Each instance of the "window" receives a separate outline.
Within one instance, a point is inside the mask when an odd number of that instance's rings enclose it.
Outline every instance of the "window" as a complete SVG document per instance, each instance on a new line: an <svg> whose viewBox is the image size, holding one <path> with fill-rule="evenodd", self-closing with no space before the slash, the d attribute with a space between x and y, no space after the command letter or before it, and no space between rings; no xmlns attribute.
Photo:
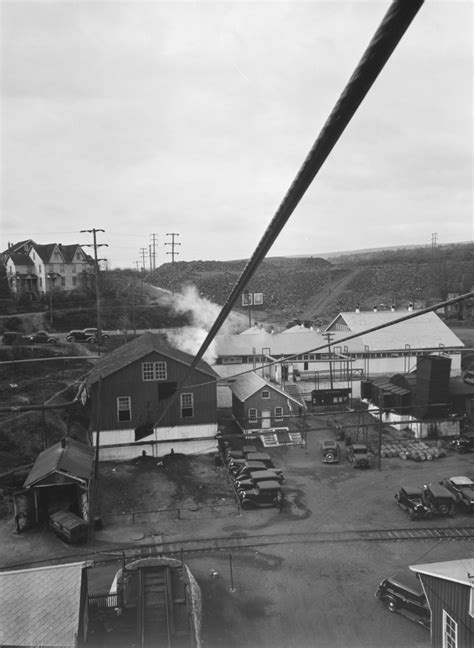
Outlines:
<svg viewBox="0 0 474 648"><path fill-rule="evenodd" d="M39 280L39 284L41 288L43 284L42 282L42 278L40 276Z"/></svg>
<svg viewBox="0 0 474 648"><path fill-rule="evenodd" d="M228 356L222 358L222 363L225 364L240 364L241 362L241 357L239 356Z"/></svg>
<svg viewBox="0 0 474 648"><path fill-rule="evenodd" d="M255 408L249 408L248 413L248 417L249 423L256 423L257 421L257 409Z"/></svg>
<svg viewBox="0 0 474 648"><path fill-rule="evenodd" d="M42 266L40 263L38 267L39 267L39 272L42 272Z"/></svg>
<svg viewBox="0 0 474 648"><path fill-rule="evenodd" d="M451 616L443 609L443 623L442 630L443 648L458 648L457 639L457 624Z"/></svg>
<svg viewBox="0 0 474 648"><path fill-rule="evenodd" d="M117 417L119 422L131 421L131 397L127 396L117 397Z"/></svg>
<svg viewBox="0 0 474 648"><path fill-rule="evenodd" d="M72 285L75 286L77 285L77 278L78 277L74 276L72 278Z"/></svg>
<svg viewBox="0 0 474 648"><path fill-rule="evenodd" d="M263 293L254 293L253 295L254 305L262 305L264 300L263 299Z"/></svg>
<svg viewBox="0 0 474 648"><path fill-rule="evenodd" d="M167 380L167 365L165 361L158 361L156 362L146 362L142 363L142 377L143 381L148 381Z"/></svg>
<svg viewBox="0 0 474 648"><path fill-rule="evenodd" d="M61 285L64 286L66 285L66 280L64 276L62 276L61 279Z"/></svg>
<svg viewBox="0 0 474 648"><path fill-rule="evenodd" d="M194 413L193 397L193 393L181 393L181 418L189 417L193 417Z"/></svg>
<svg viewBox="0 0 474 648"><path fill-rule="evenodd" d="M283 418L283 407L275 407L274 414L276 420L282 420Z"/></svg>
<svg viewBox="0 0 474 648"><path fill-rule="evenodd" d="M270 398L270 394L269 390L262 390L261 395L262 399L268 399Z"/></svg>

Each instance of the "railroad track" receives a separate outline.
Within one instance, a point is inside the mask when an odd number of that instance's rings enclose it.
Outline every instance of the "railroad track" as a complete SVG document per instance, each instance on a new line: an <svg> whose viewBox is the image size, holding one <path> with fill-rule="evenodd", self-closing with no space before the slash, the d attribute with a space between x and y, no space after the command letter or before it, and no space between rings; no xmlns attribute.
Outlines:
<svg viewBox="0 0 474 648"><path fill-rule="evenodd" d="M468 541L474 539L474 525L464 527L447 527L439 528L425 527L397 529L371 529L336 531L318 531L288 534L277 533L262 535L241 535L182 540L170 542L143 542L125 545L112 544L103 549L86 547L81 552L32 561L27 563L2 565L0 569L17 569L35 565L57 564L75 560L89 560L95 565L107 564L123 557L128 558L150 557L160 555L175 555L226 550L230 551L296 544L313 544L324 543L418 541L425 540Z"/></svg>
<svg viewBox="0 0 474 648"><path fill-rule="evenodd" d="M149 543L131 547L123 547L116 550L120 555L127 555L129 550L134 557L138 554L143 557L161 554L173 554L207 552L219 550L236 550L249 548L296 544L359 542L380 542L434 540L474 540L474 526L472 527L418 528L366 530L351 530L330 532L324 531L317 531L306 533L259 535L241 535L214 538L182 540L173 542ZM109 554L115 551L111 550Z"/></svg>

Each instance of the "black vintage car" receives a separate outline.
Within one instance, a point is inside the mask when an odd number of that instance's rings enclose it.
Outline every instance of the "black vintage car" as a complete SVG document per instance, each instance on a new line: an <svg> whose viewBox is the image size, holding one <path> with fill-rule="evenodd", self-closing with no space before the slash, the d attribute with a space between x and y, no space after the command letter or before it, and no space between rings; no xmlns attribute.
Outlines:
<svg viewBox="0 0 474 648"><path fill-rule="evenodd" d="M252 470L248 472L248 478L247 473L243 474L240 478L236 479L235 484L238 490L251 490L255 485L265 481L277 481L280 485L283 481L283 477L279 475L273 470L268 469L266 470Z"/></svg>
<svg viewBox="0 0 474 648"><path fill-rule="evenodd" d="M268 481L266 482L259 482L255 484L254 488L247 490L238 490L241 506L244 509L267 507L278 507L280 508L283 502L283 493L279 483L276 481Z"/></svg>
<svg viewBox="0 0 474 648"><path fill-rule="evenodd" d="M451 492L460 508L467 512L474 512L474 482L469 477L463 476L454 476L442 480L440 484Z"/></svg>
<svg viewBox="0 0 474 648"><path fill-rule="evenodd" d="M455 516L455 500L453 494L446 488L442 485L437 483L431 483L423 486L423 504L431 509L434 515L447 516Z"/></svg>
<svg viewBox="0 0 474 648"><path fill-rule="evenodd" d="M322 463L335 463L339 462L340 456L340 446L336 441L332 440L324 440L321 444L320 451L320 455Z"/></svg>
<svg viewBox="0 0 474 648"><path fill-rule="evenodd" d="M421 584L416 576L411 572L405 572L401 574L396 574L382 580L376 591L375 596L382 601L390 612L402 614L411 620L422 625L427 628L430 628L431 615L427 600L422 588Z"/></svg>
<svg viewBox="0 0 474 648"><path fill-rule="evenodd" d="M420 519L433 519L433 513L431 509L423 503L423 488L406 485L401 487L400 489L395 495L396 501L400 508L406 512L411 520Z"/></svg>

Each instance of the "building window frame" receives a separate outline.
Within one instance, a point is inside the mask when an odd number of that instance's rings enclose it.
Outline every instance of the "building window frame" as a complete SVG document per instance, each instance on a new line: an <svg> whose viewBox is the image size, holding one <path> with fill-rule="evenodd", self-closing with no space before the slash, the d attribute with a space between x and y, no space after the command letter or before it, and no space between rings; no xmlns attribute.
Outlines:
<svg viewBox="0 0 474 648"><path fill-rule="evenodd" d="M274 418L279 421L283 420L283 415L284 411L282 406L276 406L274 409Z"/></svg>
<svg viewBox="0 0 474 648"><path fill-rule="evenodd" d="M131 396L118 396L116 401L117 405L117 418L118 422L127 422L131 421L132 417L131 404Z"/></svg>
<svg viewBox="0 0 474 648"><path fill-rule="evenodd" d="M166 361L153 361L149 362L142 362L142 380L146 382L154 381L167 380L167 365Z"/></svg>
<svg viewBox="0 0 474 648"><path fill-rule="evenodd" d="M248 411L248 422L251 423L256 423L257 421L258 416L258 412L257 408L249 408Z"/></svg>
<svg viewBox="0 0 474 648"><path fill-rule="evenodd" d="M180 406L181 418L190 418L194 417L194 395L191 391L187 393L181 393L180 398Z"/></svg>
<svg viewBox="0 0 474 648"><path fill-rule="evenodd" d="M458 648L457 634L457 623L451 615L443 608L442 623L442 648Z"/></svg>
<svg viewBox="0 0 474 648"><path fill-rule="evenodd" d="M261 391L261 398L266 400L270 399L270 390L266 389Z"/></svg>

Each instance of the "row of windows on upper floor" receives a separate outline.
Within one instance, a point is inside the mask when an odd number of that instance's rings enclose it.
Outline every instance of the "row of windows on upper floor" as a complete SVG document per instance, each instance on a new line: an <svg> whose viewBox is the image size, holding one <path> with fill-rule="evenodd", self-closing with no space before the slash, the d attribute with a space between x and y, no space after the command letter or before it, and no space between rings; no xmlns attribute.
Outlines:
<svg viewBox="0 0 474 648"><path fill-rule="evenodd" d="M350 353L344 350L344 355L351 359L384 358L413 357L418 357L426 355L429 351L412 351L407 349L406 351L388 352L378 352ZM229 364L256 363L264 364L270 361L269 359L261 356L221 356L221 360L222 364ZM323 354L305 354L290 358L292 362L305 361L327 361L331 358L333 362L345 362L345 358L338 358L333 355ZM462 352L458 349L445 350L451 355L456 355Z"/></svg>
<svg viewBox="0 0 474 648"><path fill-rule="evenodd" d="M118 422L127 422L132 420L132 400L131 396L119 396L117 399L117 418ZM180 393L180 414L181 418L190 418L194 416L194 393Z"/></svg>

